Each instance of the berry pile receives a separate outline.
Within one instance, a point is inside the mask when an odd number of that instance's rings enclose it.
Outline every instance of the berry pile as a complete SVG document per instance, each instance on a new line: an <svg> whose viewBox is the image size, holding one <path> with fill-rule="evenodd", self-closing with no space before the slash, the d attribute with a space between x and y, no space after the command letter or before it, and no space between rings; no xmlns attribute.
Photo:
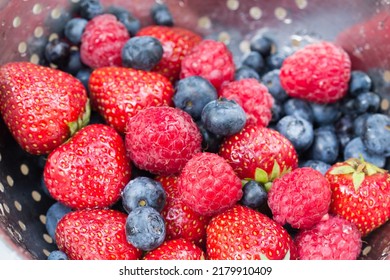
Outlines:
<svg viewBox="0 0 390 280"><path fill-rule="evenodd" d="M260 34L255 35L250 42L250 50L236 65L227 44L211 39L205 39L191 31L177 26L167 6L160 4L151 7L150 14L153 26L144 26L125 9L117 6L104 7L98 0L81 0L73 10L74 15L64 23L63 37L50 40L44 47L45 56L41 66L26 62L10 62L0 67L0 112L11 133L23 149L31 155L44 158L43 185L48 195L56 201L46 212L46 229L58 247L47 259L135 259L154 260L179 259L357 259L361 253L364 238L390 220L390 178L385 166L390 154L390 117L380 111L381 97L376 92L370 77L362 71L353 70L348 53L332 42L320 41L286 52L277 49L272 39Z"/></svg>

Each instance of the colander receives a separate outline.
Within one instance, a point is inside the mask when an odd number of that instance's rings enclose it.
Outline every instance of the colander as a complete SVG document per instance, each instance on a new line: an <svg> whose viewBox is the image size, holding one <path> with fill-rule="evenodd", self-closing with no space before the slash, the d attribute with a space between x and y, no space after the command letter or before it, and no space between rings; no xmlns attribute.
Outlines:
<svg viewBox="0 0 390 280"><path fill-rule="evenodd" d="M350 54L353 64L353 68L367 71L374 81L376 90L383 98L381 109L385 112L389 112L390 82L390 0L282 0L278 1L274 0L169 0L164 1L170 8L176 24L193 30L207 37L223 41L232 51L237 65L244 53L249 51L249 39L260 31L275 40L277 48L286 45L298 47L312 40L321 39L335 41L343 46ZM17 257L24 259L45 259L56 246L45 230L45 214L49 206L54 202L41 187L43 161L41 157L30 155L23 151L13 139L4 123L0 120L0 237ZM0 0L0 64L12 61L28 61L39 63L42 56L39 46L46 40L59 36L64 20L68 19L73 4L79 0ZM387 223L365 239L360 259L390 259L390 223ZM100 0L104 6L119 5L127 8L146 25L151 23L149 9L155 1L151 0L114 1Z"/></svg>

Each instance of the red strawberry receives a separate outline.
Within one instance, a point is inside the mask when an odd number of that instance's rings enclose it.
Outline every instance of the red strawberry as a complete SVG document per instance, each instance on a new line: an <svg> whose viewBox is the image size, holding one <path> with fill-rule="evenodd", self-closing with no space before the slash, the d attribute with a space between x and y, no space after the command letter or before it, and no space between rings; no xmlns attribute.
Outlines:
<svg viewBox="0 0 390 280"><path fill-rule="evenodd" d="M103 14L95 17L88 22L85 28L81 38L80 55L82 62L92 68L96 68L108 66L122 66L121 51L124 45L130 37L130 36L126 28L114 15L108 14Z"/></svg>
<svg viewBox="0 0 390 280"><path fill-rule="evenodd" d="M182 67L180 75L180 78L185 78L191 76L200 76L210 81L217 90L221 87L223 83L232 81L234 79L235 67L232 54L225 44L221 42L208 39L202 41L191 50L182 60Z"/></svg>
<svg viewBox="0 0 390 280"><path fill-rule="evenodd" d="M74 260L135 260L141 257L142 252L127 242L125 230L126 214L116 210L106 209L85 209L70 212L63 217L58 223L56 230L56 241L59 249L67 254L68 258Z"/></svg>
<svg viewBox="0 0 390 280"><path fill-rule="evenodd" d="M206 228L209 221L208 217L198 214L190 208L181 200L179 190L177 184L177 176L159 176L154 178L161 183L166 193L166 203L161 213L166 223L166 240L184 238L195 243L199 246L203 246L205 241L206 233Z"/></svg>
<svg viewBox="0 0 390 280"><path fill-rule="evenodd" d="M221 144L219 154L230 164L241 179L253 179L264 184L270 182L284 174L294 169L298 166L297 154L293 146L290 141L277 131L266 127L257 126L248 124L240 132L225 139Z"/></svg>
<svg viewBox="0 0 390 280"><path fill-rule="evenodd" d="M47 154L69 138L72 134L89 121L89 104L85 88L79 80L68 74L58 70L47 67L37 65L27 62L11 62L0 67L0 110L4 121L10 130L13 136L23 149L32 154L38 155Z"/></svg>
<svg viewBox="0 0 390 280"><path fill-rule="evenodd" d="M205 258L204 252L197 246L193 243L185 239L181 238L182 239L176 239L170 240L165 242L155 249L145 254L144 260L204 260Z"/></svg>
<svg viewBox="0 0 390 280"><path fill-rule="evenodd" d="M78 131L71 139L50 153L44 168L44 180L48 190L54 199L59 201L70 208L102 208L110 206L116 202L120 197L120 193L130 179L131 171L129 161L126 156L125 146L122 138L114 129L106 125L100 124L91 124Z"/></svg>
<svg viewBox="0 0 390 280"><path fill-rule="evenodd" d="M203 152L195 155L187 162L178 178L178 188L182 199L188 206L201 215L206 215L210 216L221 212L233 206L242 196L242 186L241 181L235 173L231 166L221 157L213 153Z"/></svg>
<svg viewBox="0 0 390 280"><path fill-rule="evenodd" d="M272 113L271 109L273 105L273 99L272 95L268 92L268 88L262 84L255 79L249 78L247 79L242 79L237 81L233 81L222 86L219 95L226 98L230 100L234 100L243 108L247 115L247 123L251 123L257 125L264 126L268 125L272 117Z"/></svg>
<svg viewBox="0 0 390 280"><path fill-rule="evenodd" d="M362 244L361 236L360 232L354 224L338 216L328 216L325 220L321 221L309 229L303 230L298 233L295 238L295 242L298 253L298 258L302 260L355 260L359 255L361 250Z"/></svg>
<svg viewBox="0 0 390 280"><path fill-rule="evenodd" d="M283 227L265 215L252 209L239 205L237 205L212 218L207 229L207 254L209 259L214 260L253 260L268 259L273 260L290 259L291 253L291 249L295 250L295 248L290 248L292 241L291 237Z"/></svg>
<svg viewBox="0 0 390 280"><path fill-rule="evenodd" d="M137 36L151 36L159 40L164 48L163 56L160 62L154 67L153 71L158 72L174 82L179 79L181 68L181 64L183 57L185 57L190 50L202 40L201 36L187 29L180 27L156 26L148 26L141 29L137 34Z"/></svg>
<svg viewBox="0 0 390 280"><path fill-rule="evenodd" d="M273 215L273 219L282 225L288 223L291 227L299 229L306 229L310 228L319 222L328 212L331 199L331 190L328 182L322 174L318 171L308 167L303 167L295 169L279 178L275 179L268 194L268 203Z"/></svg>
<svg viewBox="0 0 390 280"><path fill-rule="evenodd" d="M325 175L330 184L332 192L332 199L329 212L338 215L355 224L361 232L363 237L383 224L390 219L390 177L388 171L379 168L372 164L355 158L351 158L343 162L339 162L335 164L327 171Z"/></svg>
<svg viewBox="0 0 390 280"><path fill-rule="evenodd" d="M329 103L337 101L346 95L351 71L351 62L347 53L340 47L330 42L323 41L318 43L307 45L290 56L285 59L281 68L280 77L281 84L289 96L296 98L301 98L312 102L323 103Z"/></svg>
<svg viewBox="0 0 390 280"><path fill-rule="evenodd" d="M135 115L140 109L151 106L171 105L174 92L173 86L164 76L150 72L128 68L116 67L103 67L93 71L90 77L89 84L91 100L93 105L103 117L107 123L114 127L121 134L125 133L125 128L127 119Z"/></svg>
<svg viewBox="0 0 390 280"><path fill-rule="evenodd" d="M202 137L197 126L188 113L176 108L164 106L158 107L149 107L141 110L134 116L128 120L125 138L126 147L129 157L138 168L155 174L164 175L169 175L178 174L190 158L196 153L201 151L201 147Z"/></svg>

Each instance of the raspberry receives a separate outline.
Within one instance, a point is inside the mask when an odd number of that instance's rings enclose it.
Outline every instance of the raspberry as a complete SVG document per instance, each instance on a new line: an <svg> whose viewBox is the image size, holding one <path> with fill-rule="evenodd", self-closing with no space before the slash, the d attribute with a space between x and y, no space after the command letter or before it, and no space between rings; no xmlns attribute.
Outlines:
<svg viewBox="0 0 390 280"><path fill-rule="evenodd" d="M286 91L288 95L292 97L305 99L309 101L320 103L329 103L337 101L346 95L348 87L351 71L351 62L347 53L341 48L330 42L321 42L309 45L304 47L285 59L281 68L280 77L282 86Z"/></svg>
<svg viewBox="0 0 390 280"><path fill-rule="evenodd" d="M87 23L81 39L80 54L82 62L92 68L96 68L108 66L122 66L121 53L122 48L130 37L126 28L122 23L118 21L114 15L108 14L104 14L95 17Z"/></svg>
<svg viewBox="0 0 390 280"><path fill-rule="evenodd" d="M182 67L180 75L180 78L185 78L191 76L200 76L210 81L217 90L219 89L224 82L228 82L234 80L235 67L232 54L224 43L212 40L203 40L190 51L182 60Z"/></svg>
<svg viewBox="0 0 390 280"><path fill-rule="evenodd" d="M178 178L178 187L183 201L196 212L202 215L213 215L221 212L233 206L242 196L242 188L241 181L237 176L230 165L224 159L218 155L213 153L203 152L195 155L188 161Z"/></svg>
<svg viewBox="0 0 390 280"><path fill-rule="evenodd" d="M325 220L320 222L310 229L301 231L295 236L295 243L298 251L299 259L306 260L354 260L359 256L362 244L360 232L359 231L354 224L338 216L330 216Z"/></svg>
<svg viewBox="0 0 390 280"><path fill-rule="evenodd" d="M196 153L201 151L202 136L199 130L189 114L179 109L162 105L161 107L150 107L141 110L134 116L128 119L125 137L126 147L129 157L137 167L155 174L163 175L167 175L179 173L189 159Z"/></svg>
<svg viewBox="0 0 390 280"><path fill-rule="evenodd" d="M221 87L220 96L224 97L230 100L234 100L243 108L247 115L247 123L251 123L262 126L267 126L272 118L272 114L271 110L273 103L273 99L272 95L268 92L268 88L264 85L260 83L255 79L243 79L238 81L234 81L226 84Z"/></svg>
<svg viewBox="0 0 390 280"><path fill-rule="evenodd" d="M324 215L328 213L329 206L331 201L331 192L329 183L320 172L309 167L298 168L275 180L268 194L268 203L273 215L274 220L283 225L288 222L293 228L302 229L307 229L313 226L321 220Z"/></svg>

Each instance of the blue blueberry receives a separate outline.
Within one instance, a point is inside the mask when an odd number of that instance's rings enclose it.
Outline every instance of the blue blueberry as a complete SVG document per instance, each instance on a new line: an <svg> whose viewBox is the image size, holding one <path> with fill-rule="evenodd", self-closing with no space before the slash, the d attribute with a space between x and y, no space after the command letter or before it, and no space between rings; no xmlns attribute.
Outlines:
<svg viewBox="0 0 390 280"><path fill-rule="evenodd" d="M340 150L338 137L334 131L327 129L323 129L317 128L319 129L315 129L313 142L309 150L310 154L310 159L322 161L329 164L333 164L337 161L339 154L339 150Z"/></svg>
<svg viewBox="0 0 390 280"><path fill-rule="evenodd" d="M222 137L214 134L206 129L201 121L197 121L196 123L201 133L202 137L202 150L206 152L218 153L220 145L223 139Z"/></svg>
<svg viewBox="0 0 390 280"><path fill-rule="evenodd" d="M151 16L153 21L156 25L169 26L173 26L174 24L173 16L172 15L167 5L163 4L155 4L151 9Z"/></svg>
<svg viewBox="0 0 390 280"><path fill-rule="evenodd" d="M55 202L55 203L51 205L48 209L46 213L46 221L45 226L48 233L55 243L55 233L56 227L60 219L66 214L72 211L72 209L66 206L59 202Z"/></svg>
<svg viewBox="0 0 390 280"><path fill-rule="evenodd" d="M281 85L280 80L280 69L274 69L264 74L261 79L262 83L267 87L269 92L273 97L274 99L282 102L286 101L289 97L286 92Z"/></svg>
<svg viewBox="0 0 390 280"><path fill-rule="evenodd" d="M276 124L281 118L285 116L285 114L282 102L278 101L279 100L274 100L274 102L271 109L272 114L272 118L271 119L270 124Z"/></svg>
<svg viewBox="0 0 390 280"><path fill-rule="evenodd" d="M313 141L314 137L313 125L308 121L302 118L296 116L288 115L278 121L276 125L276 130L286 137L292 144L296 150L299 154L308 149L311 145Z"/></svg>
<svg viewBox="0 0 390 280"><path fill-rule="evenodd" d="M260 34L255 35L250 41L250 49L259 53L264 57L270 56L274 43L271 39L259 33Z"/></svg>
<svg viewBox="0 0 390 280"><path fill-rule="evenodd" d="M258 73L260 74L264 72L265 68L265 62L261 54L255 51L251 51L243 56L242 61L242 66L244 66L249 67L253 69Z"/></svg>
<svg viewBox="0 0 390 280"><path fill-rule="evenodd" d="M364 160L373 164L379 167L379 168L383 168L385 165L386 161L386 157L383 155L371 153L364 144L361 138L360 137L356 137L350 141L345 147L343 153L344 160L346 160L350 158L358 158L363 157Z"/></svg>
<svg viewBox="0 0 390 280"><path fill-rule="evenodd" d="M239 80L243 79L252 78L258 80L260 80L260 75L252 68L245 66L240 66L240 67L236 69L234 77L235 80Z"/></svg>
<svg viewBox="0 0 390 280"><path fill-rule="evenodd" d="M362 136L362 140L368 151L377 154L388 157L390 154L390 117L384 114L376 113L368 116L365 122L365 129Z"/></svg>
<svg viewBox="0 0 390 280"><path fill-rule="evenodd" d="M50 253L47 259L50 260L68 260L68 256L63 251L57 250L55 250L51 252Z"/></svg>
<svg viewBox="0 0 390 280"><path fill-rule="evenodd" d="M223 136L227 136L235 134L241 131L245 125L246 121L246 114L242 107L233 100L229 100L225 98L220 98L210 102L206 104L202 111L201 116L201 120L205 128L209 131L216 135Z"/></svg>
<svg viewBox="0 0 390 280"><path fill-rule="evenodd" d="M82 82L87 91L89 90L88 83L89 85L89 79L92 72L92 69L88 68L84 68L86 69L81 69L76 73L75 77Z"/></svg>
<svg viewBox="0 0 390 280"><path fill-rule="evenodd" d="M65 25L64 32L65 37L71 42L76 45L79 45L81 42L81 38L85 28L88 22L89 21L83 18L72 18L72 19L68 21Z"/></svg>
<svg viewBox="0 0 390 280"><path fill-rule="evenodd" d="M285 101L283 105L284 111L286 115L291 115L300 117L305 119L309 121L309 122L313 122L314 117L313 116L313 112L309 102L301 99L293 98L291 98L286 101Z"/></svg>
<svg viewBox="0 0 390 280"><path fill-rule="evenodd" d="M45 51L45 57L49 63L52 63L58 65L66 65L68 62L69 57L70 53L70 47L68 43L63 41L59 39L54 39L50 41L46 44Z"/></svg>
<svg viewBox="0 0 390 280"><path fill-rule="evenodd" d="M279 69L281 68L284 61L289 55L290 54L281 51L273 54L272 54L266 58L266 64L269 70Z"/></svg>
<svg viewBox="0 0 390 280"><path fill-rule="evenodd" d="M262 184L255 181L251 180L244 184L243 189L243 195L240 201L241 204L254 209L260 208L262 206L267 203L268 194L265 188Z"/></svg>
<svg viewBox="0 0 390 280"><path fill-rule="evenodd" d="M28 39L28 53L31 55L37 55L39 59L38 62L39 65L48 65L48 62L45 57L45 49L48 42L48 40L47 36L42 36L38 37L32 36Z"/></svg>
<svg viewBox="0 0 390 280"><path fill-rule="evenodd" d="M82 62L80 56L80 51L78 50L71 50L69 54L69 57L67 63L64 65L59 65L59 68L64 71L69 73L75 76L80 70L87 67Z"/></svg>
<svg viewBox="0 0 390 280"><path fill-rule="evenodd" d="M191 115L194 120L200 119L202 111L206 104L218 98L217 92L215 88L209 81L202 77L198 76L189 76L191 77L184 78L178 81L175 86L175 93L173 97L174 106L184 111Z"/></svg>
<svg viewBox="0 0 390 280"><path fill-rule="evenodd" d="M365 130L365 124L368 117L372 115L372 113L365 113L361 115L358 115L353 121L353 136L356 137L362 137Z"/></svg>
<svg viewBox="0 0 390 280"><path fill-rule="evenodd" d="M354 116L358 115L355 104L356 103L356 99L353 97L349 97L347 96L340 101L340 109L342 114L345 115L349 115Z"/></svg>
<svg viewBox="0 0 390 280"><path fill-rule="evenodd" d="M330 164L317 160L305 160L307 161L303 161L300 163L300 167L310 167L318 171L324 175L331 166Z"/></svg>
<svg viewBox="0 0 390 280"><path fill-rule="evenodd" d="M315 123L319 125L322 126L322 125L331 124L338 120L341 116L340 105L340 103L336 102L337 103L322 104L314 103L310 103L311 108L312 108L314 124Z"/></svg>
<svg viewBox="0 0 390 280"><path fill-rule="evenodd" d="M161 245L164 240L166 235L166 231L165 222L162 216L158 211L151 207L139 207L130 212L126 220L125 230L127 241L137 248L145 251L149 251L154 249Z"/></svg>
<svg viewBox="0 0 390 280"><path fill-rule="evenodd" d="M104 8L100 1L98 0L80 0L79 5L79 12L81 17L86 19L89 20L95 17L104 13Z"/></svg>
<svg viewBox="0 0 390 280"><path fill-rule="evenodd" d="M118 6L110 6L107 10L107 12L116 16L117 20L121 22L126 28L131 36L136 36L137 32L139 31L141 27L141 23L139 19L135 18L128 10L122 7Z"/></svg>
<svg viewBox="0 0 390 280"><path fill-rule="evenodd" d="M360 114L368 112L374 113L378 111L380 107L380 105L381 99L379 95L373 92L363 92L365 93L360 93L355 99L354 105L357 112Z"/></svg>
<svg viewBox="0 0 390 280"><path fill-rule="evenodd" d="M161 59L163 55L163 48L161 42L157 39L153 37L149 36L139 36L130 38L125 44L122 49L122 62L123 66L132 68L140 70L150 71L154 66L158 64Z"/></svg>
<svg viewBox="0 0 390 280"><path fill-rule="evenodd" d="M348 91L351 96L356 96L360 94L361 93L370 91L372 87L372 81L371 79L365 72L357 70L355 70L351 72L351 76L350 78Z"/></svg>

